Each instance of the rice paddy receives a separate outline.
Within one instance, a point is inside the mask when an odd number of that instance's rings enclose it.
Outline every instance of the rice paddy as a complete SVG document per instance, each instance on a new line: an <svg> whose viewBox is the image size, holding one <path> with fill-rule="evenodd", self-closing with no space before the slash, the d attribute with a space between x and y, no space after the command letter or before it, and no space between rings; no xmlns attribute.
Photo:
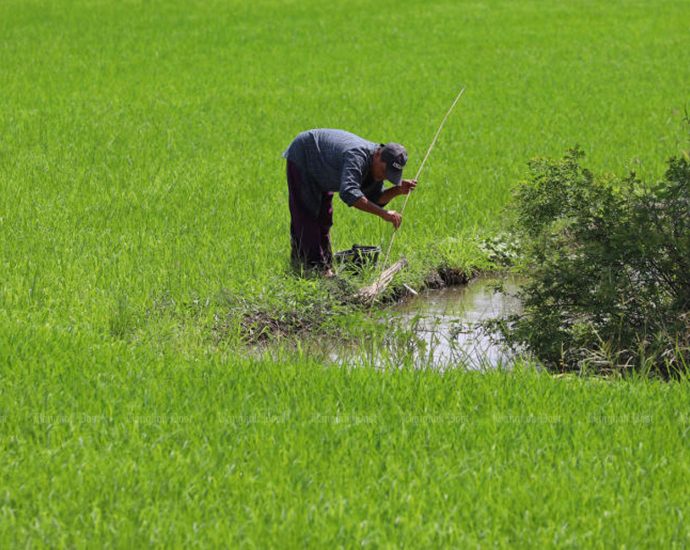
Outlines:
<svg viewBox="0 0 690 550"><path fill-rule="evenodd" d="M668 157L688 149L685 115L690 77L687 1L596 1L378 2L207 1L7 0L0 4L0 413L0 541L3 546L451 546L688 546L687 522L688 383L558 378L521 369L480 374L365 365L355 369L330 367L296 348L255 357L244 346L246 317L268 310L291 326L318 316L321 330L348 334L371 346L385 329L337 301L330 282L293 277L289 269L289 220L283 151L298 132L313 127L345 128L373 141L397 141L407 146L414 174L442 117L461 85L467 88L436 146L408 207L391 258L405 255L411 264L399 279L415 287L440 264L460 269L487 263L478 241L501 229L502 210L533 156L558 156L577 143L587 152L587 165L599 171L658 178ZM357 244L386 245L392 229L379 219L348 208L336 198L333 238L337 250ZM320 339L307 321L302 332Z"/></svg>

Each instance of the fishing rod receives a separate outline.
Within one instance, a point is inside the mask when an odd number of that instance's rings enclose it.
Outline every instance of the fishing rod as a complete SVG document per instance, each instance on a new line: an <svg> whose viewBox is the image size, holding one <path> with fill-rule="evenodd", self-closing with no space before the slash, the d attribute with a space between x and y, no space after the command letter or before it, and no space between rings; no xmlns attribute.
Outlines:
<svg viewBox="0 0 690 550"><path fill-rule="evenodd" d="M439 136L446 121L458 102L465 90L464 86L458 94L445 115L426 153L414 179L418 180L429 156L434 147ZM384 271L389 259L390 254L397 232L397 227L393 232L382 266L382 272ZM402 215L409 200L411 192L408 192L399 215Z"/></svg>

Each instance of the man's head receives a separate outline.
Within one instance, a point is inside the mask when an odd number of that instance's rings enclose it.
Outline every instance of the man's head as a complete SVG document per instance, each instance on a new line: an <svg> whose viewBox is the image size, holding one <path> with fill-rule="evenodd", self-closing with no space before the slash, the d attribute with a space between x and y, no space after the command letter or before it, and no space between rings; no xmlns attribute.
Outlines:
<svg viewBox="0 0 690 550"><path fill-rule="evenodd" d="M372 175L375 181L381 181L386 179L398 186L402 179L402 173L407 161L407 153L405 149L402 145L395 143L382 144L377 150L372 160Z"/></svg>

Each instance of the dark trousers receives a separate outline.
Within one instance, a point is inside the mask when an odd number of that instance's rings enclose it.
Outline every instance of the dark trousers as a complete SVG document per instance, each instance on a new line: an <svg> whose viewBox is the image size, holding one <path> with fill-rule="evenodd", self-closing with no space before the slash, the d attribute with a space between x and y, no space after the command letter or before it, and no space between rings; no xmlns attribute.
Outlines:
<svg viewBox="0 0 690 550"><path fill-rule="evenodd" d="M317 216L307 210L300 196L299 189L302 184L302 178L299 168L293 163L287 160L287 179L289 194L289 206L291 217L290 231L291 235L291 256L293 264L296 268L316 269L326 269L332 265L332 252L329 232L333 222L332 193L323 193L320 209Z"/></svg>

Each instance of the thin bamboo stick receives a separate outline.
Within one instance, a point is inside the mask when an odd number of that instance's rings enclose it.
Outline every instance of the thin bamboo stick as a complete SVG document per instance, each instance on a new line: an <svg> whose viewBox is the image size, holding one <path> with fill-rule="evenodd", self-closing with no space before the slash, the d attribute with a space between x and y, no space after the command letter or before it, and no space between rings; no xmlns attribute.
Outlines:
<svg viewBox="0 0 690 550"><path fill-rule="evenodd" d="M466 89L463 86L445 115L426 153L414 179L418 180L421 174L427 160L437 140L446 121ZM392 235L382 266L382 272L384 271L389 259L390 254L397 231L397 229L395 229ZM400 212L401 216L403 214L411 193L407 193L403 206Z"/></svg>

